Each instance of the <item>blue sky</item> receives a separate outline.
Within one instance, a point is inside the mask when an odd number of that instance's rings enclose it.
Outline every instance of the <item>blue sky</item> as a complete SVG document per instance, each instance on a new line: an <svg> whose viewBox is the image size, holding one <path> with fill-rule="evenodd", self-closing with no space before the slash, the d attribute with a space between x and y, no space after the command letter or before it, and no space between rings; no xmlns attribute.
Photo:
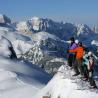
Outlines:
<svg viewBox="0 0 98 98"><path fill-rule="evenodd" d="M85 23L90 26L92 26L94 24L98 26L98 0L0 0L0 12L1 14L5 14L14 20L23 20L27 19L26 20L32 17L32 16L36 16L46 18L50 18L55 20L56 21L62 21L74 23Z"/></svg>

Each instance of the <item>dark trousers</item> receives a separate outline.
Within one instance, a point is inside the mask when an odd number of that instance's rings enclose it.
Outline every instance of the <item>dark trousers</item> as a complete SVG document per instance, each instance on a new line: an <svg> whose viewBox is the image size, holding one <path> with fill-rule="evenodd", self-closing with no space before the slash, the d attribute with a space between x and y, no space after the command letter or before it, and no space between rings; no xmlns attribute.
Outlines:
<svg viewBox="0 0 98 98"><path fill-rule="evenodd" d="M90 85L96 87L96 84L93 78L93 69L90 70L90 72L87 68L87 65L83 65L84 69L84 77L89 81Z"/></svg>
<svg viewBox="0 0 98 98"><path fill-rule="evenodd" d="M96 87L96 84L93 78L93 70L92 68L89 72L88 70L88 73L89 77L88 75L89 79L90 85Z"/></svg>
<svg viewBox="0 0 98 98"><path fill-rule="evenodd" d="M72 67L75 60L75 55L69 55L68 58L68 64L71 68Z"/></svg>
<svg viewBox="0 0 98 98"><path fill-rule="evenodd" d="M88 81L89 77L89 72L87 67L88 66L84 64L83 66L84 78L86 78Z"/></svg>
<svg viewBox="0 0 98 98"><path fill-rule="evenodd" d="M79 59L76 59L73 66L76 73L76 74L80 74L79 73L83 76L83 68L82 63L82 59L78 60Z"/></svg>

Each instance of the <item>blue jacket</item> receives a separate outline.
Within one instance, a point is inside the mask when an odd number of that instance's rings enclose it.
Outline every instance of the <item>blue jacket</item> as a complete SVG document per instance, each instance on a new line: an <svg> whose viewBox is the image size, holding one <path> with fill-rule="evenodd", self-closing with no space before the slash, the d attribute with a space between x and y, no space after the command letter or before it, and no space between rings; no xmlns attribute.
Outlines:
<svg viewBox="0 0 98 98"><path fill-rule="evenodd" d="M87 58L89 58L88 54L85 54L83 57L83 65L88 65L89 63L89 59Z"/></svg>

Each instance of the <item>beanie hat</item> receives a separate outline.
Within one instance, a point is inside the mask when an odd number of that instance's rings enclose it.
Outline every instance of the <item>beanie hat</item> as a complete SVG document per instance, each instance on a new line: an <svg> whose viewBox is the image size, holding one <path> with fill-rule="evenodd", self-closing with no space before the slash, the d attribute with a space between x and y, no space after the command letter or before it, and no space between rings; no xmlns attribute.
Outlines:
<svg viewBox="0 0 98 98"><path fill-rule="evenodd" d="M70 40L73 41L74 41L74 37L71 37Z"/></svg>
<svg viewBox="0 0 98 98"><path fill-rule="evenodd" d="M91 50L90 52L89 50L88 55L91 56L92 54Z"/></svg>
<svg viewBox="0 0 98 98"><path fill-rule="evenodd" d="M76 38L75 43L78 44L79 42L78 38L77 40Z"/></svg>

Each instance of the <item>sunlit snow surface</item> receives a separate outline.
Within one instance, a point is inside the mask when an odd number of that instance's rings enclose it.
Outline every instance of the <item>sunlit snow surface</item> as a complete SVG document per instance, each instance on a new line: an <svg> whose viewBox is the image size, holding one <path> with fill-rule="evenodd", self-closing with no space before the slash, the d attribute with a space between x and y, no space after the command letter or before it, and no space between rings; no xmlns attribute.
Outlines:
<svg viewBox="0 0 98 98"><path fill-rule="evenodd" d="M17 60L13 61L0 57L0 98L33 98L33 95L37 94L38 91L44 87L47 82L51 79L51 77L41 69L37 67L35 66L37 65L32 65L23 61L21 61Z"/></svg>
<svg viewBox="0 0 98 98"><path fill-rule="evenodd" d="M59 95L60 97L61 98L98 98L98 90L95 90L91 91L87 89L83 90L78 90L77 91L78 87L77 83L72 82L72 80L70 78L70 74L72 75L73 72L71 72L67 70L66 69L66 67L64 70L64 66L61 66L57 73L45 87L34 97L37 98L42 98L42 96L51 96L51 98L58 98ZM64 76L65 71L68 73L65 75ZM96 83L98 83L97 80Z"/></svg>
<svg viewBox="0 0 98 98"><path fill-rule="evenodd" d="M61 40L59 38L54 35L50 34L47 32L39 32L35 34L34 33L32 37L34 41L38 41L45 40L49 38L56 40Z"/></svg>

